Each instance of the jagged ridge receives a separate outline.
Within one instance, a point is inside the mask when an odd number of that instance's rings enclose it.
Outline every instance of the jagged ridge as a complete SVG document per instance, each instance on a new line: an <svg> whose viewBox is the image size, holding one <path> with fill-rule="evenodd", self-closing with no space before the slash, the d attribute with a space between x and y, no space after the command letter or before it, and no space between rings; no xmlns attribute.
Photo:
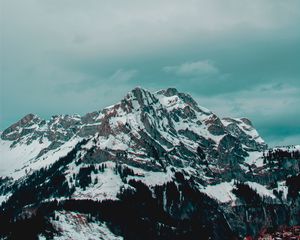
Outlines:
<svg viewBox="0 0 300 240"><path fill-rule="evenodd" d="M256 191L251 194L262 204L269 204L274 211L283 211L282 222L296 223L298 208L290 209L291 196L297 200L294 190L289 196L290 186L296 190L295 180L299 170L299 155L295 154L300 149L299 145L289 149L282 148L285 154L278 156L278 150L274 150L276 158L267 151L267 146L248 119L219 118L216 114L200 106L188 95L171 88L153 93L141 88L135 88L118 103L102 110L87 114L83 116L75 115L71 116L67 115L55 116L46 122L31 113L2 132L0 144L2 154L0 172L2 176L0 183L0 200L4 202L14 200L15 190L29 186L29 179L42 175L46 184L36 181L30 184L47 187L41 199L35 196L38 201L50 201L53 197L62 199L71 198L78 200L87 199L103 201L108 199L118 201L121 190L134 188L128 181L141 181L152 189L174 181L176 174L181 173L184 179L197 191L205 193L221 203L219 211L224 212L232 230L241 235L246 234L248 227L240 226L246 210L243 206L248 204L243 191ZM60 185L58 193L50 191L53 177L50 173L55 165L55 178ZM69 155L80 142L81 148L67 161L57 161ZM259 219L271 225L275 223L267 213ZM254 229L250 228L253 234L257 233L262 223L258 220ZM260 211L255 206L253 215ZM287 175L295 177L288 180ZM233 209L229 204L237 207ZM274 204L280 205L277 209ZM264 199L261 203L260 196ZM178 204L182 204L181 199Z"/></svg>

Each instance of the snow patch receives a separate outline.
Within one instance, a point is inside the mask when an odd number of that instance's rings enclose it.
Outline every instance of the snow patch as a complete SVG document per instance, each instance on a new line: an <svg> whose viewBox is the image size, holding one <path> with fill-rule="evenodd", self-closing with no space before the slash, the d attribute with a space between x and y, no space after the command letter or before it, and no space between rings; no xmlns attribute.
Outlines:
<svg viewBox="0 0 300 240"><path fill-rule="evenodd" d="M267 189L266 187L258 183L254 182L246 181L248 182L245 182L248 186L254 190L261 196L265 196L273 198L276 198L273 193L272 190Z"/></svg>
<svg viewBox="0 0 300 240"><path fill-rule="evenodd" d="M55 230L57 230L62 236L54 236L54 240L66 240L70 239L75 240L80 240L84 239L95 240L103 239L108 240L120 240L124 238L117 236L109 230L105 223L88 221L88 218L86 214L77 213L68 211L55 211L55 220L50 220ZM42 235L39 239L45 239Z"/></svg>
<svg viewBox="0 0 300 240"><path fill-rule="evenodd" d="M263 160L263 153L261 152L255 151L253 152L248 152L249 156L245 158L244 164L245 163L250 165L250 166L254 164L257 167L262 167L264 165Z"/></svg>
<svg viewBox="0 0 300 240"><path fill-rule="evenodd" d="M15 146L11 147L12 142L0 139L0 151L1 155L0 160L0 176L9 176L15 172L20 170L24 165L24 164L37 156L41 150L49 146L50 142L46 139L44 138L42 142L38 140L33 141L32 143L28 145L23 143L17 143Z"/></svg>
<svg viewBox="0 0 300 240"><path fill-rule="evenodd" d="M204 188L200 189L200 191L205 193L209 196L217 200L222 203L233 202L235 202L236 198L236 197L232 192L232 191L234 188L234 182L233 180L230 182L224 182L214 185L210 185Z"/></svg>
<svg viewBox="0 0 300 240"><path fill-rule="evenodd" d="M98 174L94 174L90 177L92 177L92 182L84 191L81 187L76 187L76 189L72 196L72 198L77 199L87 199L87 198L101 201L106 199L117 200L117 195L120 191L120 188L125 185L122 181L119 175L115 173L115 163L111 162L105 162L106 166L107 166L104 170L104 172L99 172ZM95 179L96 177L98 181L95 185L94 183Z"/></svg>

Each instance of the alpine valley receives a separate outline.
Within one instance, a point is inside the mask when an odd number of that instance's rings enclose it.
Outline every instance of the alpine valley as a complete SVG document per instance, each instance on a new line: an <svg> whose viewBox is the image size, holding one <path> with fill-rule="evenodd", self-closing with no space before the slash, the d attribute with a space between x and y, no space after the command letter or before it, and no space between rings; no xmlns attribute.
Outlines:
<svg viewBox="0 0 300 240"><path fill-rule="evenodd" d="M247 118L220 118L209 110L198 105L191 96L171 88L153 93L141 88L135 88L124 97L119 103L83 116L75 115L64 115L54 116L49 120L44 120L33 114L29 114L0 133L0 239L7 239L149 239L230 239L257 238L262 230L300 225L300 145L269 148Z"/></svg>

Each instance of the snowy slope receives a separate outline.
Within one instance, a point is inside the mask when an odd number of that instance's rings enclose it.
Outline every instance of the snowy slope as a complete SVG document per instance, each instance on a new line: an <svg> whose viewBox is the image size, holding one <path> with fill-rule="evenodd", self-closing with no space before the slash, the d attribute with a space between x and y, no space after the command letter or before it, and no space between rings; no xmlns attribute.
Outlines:
<svg viewBox="0 0 300 240"><path fill-rule="evenodd" d="M49 141L45 139L45 140L41 142L37 140L34 141L28 145L21 142L11 147L11 142L3 140L0 140L0 150L1 154L0 163L0 176L6 177L11 177L14 179L18 179L34 171L44 167L48 166L56 161L61 157L65 156L76 144L81 138L73 138L56 149L50 150L46 153L39 157L39 152L46 148L50 145Z"/></svg>
<svg viewBox="0 0 300 240"><path fill-rule="evenodd" d="M93 240L100 240L98 239L107 240L120 240L124 238L117 236L110 231L107 226L103 223L98 223L89 221L87 215L68 211L56 211L54 218L51 222L52 226L59 233L52 239L59 240L69 240L67 239L78 240L86 239ZM44 236L40 235L39 238L41 240L46 239Z"/></svg>
<svg viewBox="0 0 300 240"><path fill-rule="evenodd" d="M176 219L189 219L191 212L198 209L199 200L205 200L203 204L211 211L222 212L231 225L237 224L237 230L242 226L241 219L246 216L248 222L248 213L231 212L244 207L245 201L233 192L238 182L251 187L246 190L264 200L263 204L290 205L291 186L299 173L300 145L269 149L251 122L245 118L220 118L214 113L195 102L190 95L178 92L174 87L152 93L142 88L136 88L126 94L120 102L100 110L82 116L76 115L57 115L48 120L44 120L33 114L29 114L2 132L0 140L0 210L13 212L10 223L34 215L38 208L56 201L62 203L55 212L55 217L49 219L55 230L54 239L122 239L110 231L106 224L99 221L90 221L92 217L82 213L62 210L63 203L69 200L81 203L87 201L103 204L107 202L122 202L122 194L134 194L138 187L144 189L143 196L148 194L156 197L157 205L162 207L165 214ZM155 227L173 231L176 227L164 226L155 221ZM143 216L140 220L147 222L149 216ZM142 213L147 210L142 202ZM40 234L39 238L44 240L46 235ZM213 219L219 215L215 212ZM197 201L192 200L196 195Z"/></svg>
<svg viewBox="0 0 300 240"><path fill-rule="evenodd" d="M68 180L75 174L79 174L80 168L91 165L99 166L103 163L107 164L105 171L97 174L91 173L92 182L99 181L84 190L69 181L69 187L76 187L72 197L78 199L88 198L101 200L106 199L115 199L121 187L128 187L114 171L116 164L126 166L134 171L135 176L127 176L126 181L133 179L139 180L150 186L161 185L172 180L176 171L183 172L187 178L193 177L202 191L221 202L235 201L235 197L230 193L233 187L233 177L231 171L235 171L235 177L243 181L251 179L250 185L263 194L271 195L264 185L259 186L255 183L268 174L269 168L262 157L266 149L266 145L249 119L243 118L220 118L212 112L196 103L190 95L178 92L175 88L171 88L153 93L141 88L136 88L131 91L119 102L102 110L89 113L83 116L75 115L57 115L46 121L41 119L35 115L29 114L2 132L0 142L0 177L8 176L15 180L24 179L35 171L45 167L49 167L61 158L67 155L79 141L86 138L87 142L82 148L79 154L67 168L64 174ZM8 197L0 193L1 197L4 201ZM81 161L80 165L76 166L75 161ZM300 147L291 148L296 150Z"/></svg>

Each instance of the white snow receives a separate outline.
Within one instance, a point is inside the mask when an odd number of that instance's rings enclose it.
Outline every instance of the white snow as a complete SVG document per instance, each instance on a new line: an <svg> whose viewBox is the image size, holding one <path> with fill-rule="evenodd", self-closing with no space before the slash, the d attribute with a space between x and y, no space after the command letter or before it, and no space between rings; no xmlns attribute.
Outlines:
<svg viewBox="0 0 300 240"><path fill-rule="evenodd" d="M120 191L121 186L125 186L121 179L119 175L114 172L115 163L111 162L105 162L107 168L105 168L103 173L101 172L92 175L92 183L84 190L78 187L76 187L76 191L73 193L72 198L79 199L86 199L88 198L101 201L106 199L117 200L117 195ZM94 185L95 178L98 178L98 183Z"/></svg>
<svg viewBox="0 0 300 240"><path fill-rule="evenodd" d="M0 140L0 150L1 154L0 163L0 176L9 176L15 179L18 179L26 175L26 173L36 170L49 165L53 163L61 157L65 156L76 144L81 138L74 138L70 140L58 148L53 150L49 151L38 158L36 158L39 153L42 149L47 148L50 144L49 140L44 137L42 144L37 140L33 141L31 144L27 145L23 143L17 143L12 149L10 146L12 142L8 141Z"/></svg>
<svg viewBox="0 0 300 240"><path fill-rule="evenodd" d="M126 136L122 134L119 135L115 136L109 135L108 137L100 136L98 139L100 143L100 147L103 149L108 148L114 150L126 150L130 147L128 145L124 143L125 141L128 142L131 140Z"/></svg>
<svg viewBox="0 0 300 240"><path fill-rule="evenodd" d="M267 189L266 187L258 183L254 182L246 181L248 182L244 182L254 190L256 190L259 195L261 196L265 196L273 198L276 198L273 193L272 190Z"/></svg>
<svg viewBox="0 0 300 240"><path fill-rule="evenodd" d="M200 188L200 190L208 195L222 203L233 202L235 202L236 198L235 194L231 191L235 188L233 180L230 182L224 182L214 185L210 185L204 188ZM273 198L273 199L276 198L272 192L273 191L266 188L266 187L258 183L249 181L244 183L246 184L254 190L256 190L259 195L261 196L265 196Z"/></svg>
<svg viewBox="0 0 300 240"><path fill-rule="evenodd" d="M8 176L14 172L20 170L26 162L30 161L30 160L35 158L42 149L47 147L51 144L50 143L47 139L43 139L43 142L41 143L37 140L33 141L31 144L27 145L23 143L17 143L14 147L10 147L12 143L11 141L7 141L0 139L0 154L1 152L0 161L0 176Z"/></svg>
<svg viewBox="0 0 300 240"><path fill-rule="evenodd" d="M68 239L77 240L87 239L92 240L97 240L101 239L106 240L120 240L124 238L117 236L109 230L105 223L97 222L92 222L88 221L87 215L79 213L67 211L56 211L55 216L59 220L50 220L55 230L59 232L62 236L54 236L54 240L70 240ZM39 239L45 239L41 235Z"/></svg>
<svg viewBox="0 0 300 240"><path fill-rule="evenodd" d="M214 185L210 185L203 188L199 190L205 193L211 197L217 200L222 203L233 202L236 200L236 196L232 193L233 187L234 189L234 184L233 180L230 182L224 182Z"/></svg>
<svg viewBox="0 0 300 240"><path fill-rule="evenodd" d="M241 130L246 134L256 141L256 142L261 144L265 143L263 139L260 136L256 129L251 126L247 124L240 118L224 118L222 119L221 120L223 125L226 126L227 126L232 123L237 123L237 125L239 128Z"/></svg>
<svg viewBox="0 0 300 240"><path fill-rule="evenodd" d="M257 167L262 167L264 165L263 160L263 153L258 151L253 151L255 152L248 152L249 156L245 158L245 163L250 165L254 164Z"/></svg>
<svg viewBox="0 0 300 240"><path fill-rule="evenodd" d="M130 187L129 185L124 183L118 174L115 173L115 162L108 161L104 163L106 167L103 172L98 172L97 174L91 173L92 182L84 191L81 187L76 187L76 189L72 196L73 199L86 199L88 198L101 201L108 199L117 200L117 195L122 187L126 188ZM168 167L166 172L160 172L146 171L142 169L134 167L129 166L124 164L126 167L131 168L134 172L135 176L127 176L127 181L132 179L143 182L150 187L157 185L162 185L168 182L172 181L174 175L172 171ZM68 177L79 171L79 166L75 166L74 163L68 173ZM98 180L96 184L95 183L96 178ZM96 164L96 169L98 166Z"/></svg>
<svg viewBox="0 0 300 240"><path fill-rule="evenodd" d="M186 105L179 97L175 95L173 96L167 97L159 94L155 96L157 96L161 104L169 110L167 111L171 111L176 108L184 108Z"/></svg>
<svg viewBox="0 0 300 240"><path fill-rule="evenodd" d="M0 195L0 207L2 203L8 200L11 195L11 193L4 195Z"/></svg>
<svg viewBox="0 0 300 240"><path fill-rule="evenodd" d="M161 172L145 171L141 169L132 167L129 168L133 169L135 174L140 175L138 176L128 176L127 180L133 179L142 181L144 183L149 186L162 185L168 182L172 181L173 173L170 169L171 168L167 168L167 172Z"/></svg>
<svg viewBox="0 0 300 240"><path fill-rule="evenodd" d="M249 168L247 166L240 164L239 165L244 172L248 172L249 170Z"/></svg>
<svg viewBox="0 0 300 240"><path fill-rule="evenodd" d="M48 151L47 153L38 158L33 161L31 161L27 167L27 169L37 170L43 167L48 166L56 161L60 158L66 156L74 147L81 139L82 138L72 138L72 139L65 143L61 146L59 148Z"/></svg>
<svg viewBox="0 0 300 240"><path fill-rule="evenodd" d="M284 181L280 181L282 182L278 182L278 186L276 190L279 192L282 192L283 196L283 199L287 199L288 189L287 185L286 187L286 182Z"/></svg>
<svg viewBox="0 0 300 240"><path fill-rule="evenodd" d="M278 149L288 151L298 151L296 150L300 151L300 145L290 145L288 146L277 146L273 149Z"/></svg>
<svg viewBox="0 0 300 240"><path fill-rule="evenodd" d="M179 96L175 95L169 97L164 95L160 93L162 91L158 91L155 93L155 97L158 98L158 99L163 106L167 108L168 111L172 111L174 109L178 108L182 108L182 109L187 106L188 106ZM212 112L206 108L201 106L198 106L201 111L207 115L212 114Z"/></svg>
<svg viewBox="0 0 300 240"><path fill-rule="evenodd" d="M233 122L225 118L222 119L221 120L222 124L226 127Z"/></svg>

